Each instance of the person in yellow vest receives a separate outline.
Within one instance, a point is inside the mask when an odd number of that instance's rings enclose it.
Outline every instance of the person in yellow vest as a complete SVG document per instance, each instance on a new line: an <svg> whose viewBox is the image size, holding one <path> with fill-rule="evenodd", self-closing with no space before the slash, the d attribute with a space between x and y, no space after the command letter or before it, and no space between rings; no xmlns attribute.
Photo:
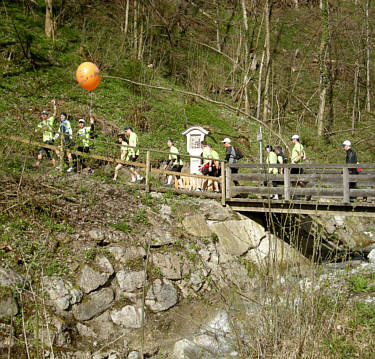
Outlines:
<svg viewBox="0 0 375 359"><path fill-rule="evenodd" d="M294 164L303 164L306 159L306 153L304 147L300 142L300 138L299 135L292 135L291 140L294 145L292 150L291 159L291 163ZM291 168L291 174L297 174L302 175L303 173L303 168ZM298 185L302 188L306 188L307 182L300 181L294 182L296 181L293 181L294 185ZM306 200L310 200L311 196L309 194L307 197L306 195ZM297 195L294 199L298 199Z"/></svg>
<svg viewBox="0 0 375 359"><path fill-rule="evenodd" d="M129 149L127 140L126 139L124 134L119 134L118 137L118 141L121 145L121 160L125 161L129 161L129 157L130 155L128 152ZM115 182L117 179L119 170L123 167L123 164L119 163L118 163L115 168L115 171L113 179Z"/></svg>
<svg viewBox="0 0 375 359"><path fill-rule="evenodd" d="M77 139L78 145L77 150L84 153L90 153L90 140L93 136L94 130L94 118L92 115L90 118L90 126L85 126L85 120L82 118L78 120L78 124L79 128L77 132ZM77 168L77 172L80 172L83 168L88 168L88 174L90 175L93 173L91 167L86 164L82 156L78 156L76 164Z"/></svg>
<svg viewBox="0 0 375 359"><path fill-rule="evenodd" d="M126 133L128 137L129 149L128 147L129 160L134 163L137 159L139 155L139 149L137 148L138 144L138 137L136 133L133 130L131 126L127 126L125 129L125 133ZM131 177L132 177L131 182L141 181L144 179L138 173L135 169L134 167L130 167Z"/></svg>
<svg viewBox="0 0 375 359"><path fill-rule="evenodd" d="M270 167L270 165L275 164L279 163L278 162L277 154L274 151L272 147L272 146L269 145L265 147L267 155L266 160L267 165L268 163L268 173L272 175L274 175L278 174L278 169L274 167ZM279 199L278 195L277 194L275 195L271 195L271 199ZM272 181L272 185L273 187L277 187L277 181ZM265 181L265 186L267 185L267 181Z"/></svg>
<svg viewBox="0 0 375 359"><path fill-rule="evenodd" d="M167 146L169 147L170 153L168 159L167 167L170 171L177 172L181 172L183 166L183 162L180 157L178 149L174 145L173 141L170 138L167 142ZM178 184L179 188L183 189L184 188L181 177L177 175L176 174L177 181L178 179ZM166 186L171 186L171 184L173 177L174 176L170 175L169 174L168 179Z"/></svg>
<svg viewBox="0 0 375 359"><path fill-rule="evenodd" d="M42 137L43 143L48 145L52 145L54 141L53 136L53 126L57 111L56 106L56 102L54 98L51 102L53 105L54 111L52 116L48 117L49 114L47 110L43 110L41 113L42 120L37 125L36 131L42 132ZM51 156L50 149L41 147L38 152L36 164L36 168L39 169L40 167L40 162L42 159L44 151L48 159L50 159L54 168L56 165L55 159Z"/></svg>

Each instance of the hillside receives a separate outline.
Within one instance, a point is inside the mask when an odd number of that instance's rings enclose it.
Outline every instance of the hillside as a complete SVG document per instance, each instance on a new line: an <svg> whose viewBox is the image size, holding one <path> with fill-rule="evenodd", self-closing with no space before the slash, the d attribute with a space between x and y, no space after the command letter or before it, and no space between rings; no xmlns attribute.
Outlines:
<svg viewBox="0 0 375 359"><path fill-rule="evenodd" d="M217 2L218 14L213 4L183 2L179 5L173 1L134 5L129 7L127 31L124 35L125 7L127 1L104 2L53 2L56 25L55 40L46 38L44 33L45 3L41 0L34 2L5 1L0 11L3 19L0 29L2 39L0 44L2 75L1 93L2 133L21 132L28 138L39 117L40 110L47 107L51 98L57 98L58 112L68 112L73 120L88 115L90 108L90 94L78 86L74 78L75 69L83 61L92 61L98 65L103 75L100 86L93 92L92 105L93 114L122 128L127 124L132 124L140 136L142 144L154 148L166 148L166 138L173 137L181 149L186 148L181 133L187 126L196 124L208 126L211 130L210 142L223 154L219 141L225 136L231 137L244 148L249 161L256 161L259 156L256 134L259 130L259 123L263 122L264 143L280 144L279 134L290 147L289 137L295 133L299 133L312 161L339 162L344 158L340 145L344 139L351 138L362 162L373 160L373 153L366 148L374 139L372 133L373 114L366 112L366 75L364 66L356 73L355 62L365 62L364 35L362 22L363 4L356 6L347 0L330 9L330 70L332 85L325 112L326 124L324 136L317 136L317 115L319 107L319 56L321 17L319 9L314 2L298 9L274 3L270 17L271 83L268 100L271 116L264 119L265 83L265 68L262 69L260 117L257 116L258 89L265 30L262 1L256 6L251 2L247 3L248 41L242 41L243 22L240 2ZM210 102L194 96L148 88L147 85L188 91L207 98ZM249 65L248 106L245 102L243 82L245 67ZM111 143L115 138L108 138L104 122L98 139ZM112 77L117 77L143 84L139 86ZM251 64L246 61L246 50L250 54ZM353 115L355 119L355 129L351 132Z"/></svg>

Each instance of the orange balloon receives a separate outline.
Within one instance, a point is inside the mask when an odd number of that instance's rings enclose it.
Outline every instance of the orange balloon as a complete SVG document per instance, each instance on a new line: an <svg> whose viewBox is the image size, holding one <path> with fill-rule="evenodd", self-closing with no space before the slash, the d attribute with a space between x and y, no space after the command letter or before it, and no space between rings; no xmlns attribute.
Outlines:
<svg viewBox="0 0 375 359"><path fill-rule="evenodd" d="M99 84L101 77L99 68L93 63L89 62L85 62L81 64L80 64L76 71L76 79L79 85L83 88L89 91L92 91L96 89L96 88Z"/></svg>

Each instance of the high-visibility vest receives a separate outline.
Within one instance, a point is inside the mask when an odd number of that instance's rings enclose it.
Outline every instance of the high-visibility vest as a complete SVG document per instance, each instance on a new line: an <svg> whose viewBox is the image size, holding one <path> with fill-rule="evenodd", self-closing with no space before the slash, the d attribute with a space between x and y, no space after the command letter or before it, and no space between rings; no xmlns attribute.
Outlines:
<svg viewBox="0 0 375 359"><path fill-rule="evenodd" d="M43 142L50 141L52 141L53 137L53 129L54 117L52 116L50 117L44 121L43 120L38 123L37 128L43 131Z"/></svg>
<svg viewBox="0 0 375 359"><path fill-rule="evenodd" d="M178 165L182 166L183 165L183 161L180 159L179 158L179 153L178 149L174 146L171 146L170 149L169 160L172 161L173 166Z"/></svg>
<svg viewBox="0 0 375 359"><path fill-rule="evenodd" d="M89 147L90 143L90 138L91 128L90 126L86 126L86 127L79 128L77 132L78 139L80 144L82 144L83 147Z"/></svg>

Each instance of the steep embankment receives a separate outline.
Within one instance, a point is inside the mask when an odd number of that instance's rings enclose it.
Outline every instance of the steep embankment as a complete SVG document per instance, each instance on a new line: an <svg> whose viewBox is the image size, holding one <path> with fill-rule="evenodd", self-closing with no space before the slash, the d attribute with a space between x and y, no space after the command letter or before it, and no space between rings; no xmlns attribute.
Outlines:
<svg viewBox="0 0 375 359"><path fill-rule="evenodd" d="M66 358L136 358L142 352L148 357L201 358L252 357L260 354L255 343L262 343L263 350L280 359L286 352L300 350L313 357L315 350L329 351L331 341L324 342L330 334L335 341L339 324L344 332L354 325L360 326L366 341L373 342L368 336L373 327L371 321L346 324L341 319L354 310L355 315L371 315L362 307L356 307L352 299L353 293L368 293L361 300L371 300L374 289L372 285L373 268L368 266L349 274L346 270L336 275L324 274L321 280L309 262L294 249L268 232L258 223L222 207L217 201L192 199L171 194L146 194L135 186L109 184L96 178L73 176L26 174L20 177L1 176L1 268L0 273L2 320L1 348L3 356ZM349 342L355 353L368 353L358 342ZM312 331L307 339L300 329ZM146 315L142 323L142 307ZM281 278L280 269L287 270Z"/></svg>

